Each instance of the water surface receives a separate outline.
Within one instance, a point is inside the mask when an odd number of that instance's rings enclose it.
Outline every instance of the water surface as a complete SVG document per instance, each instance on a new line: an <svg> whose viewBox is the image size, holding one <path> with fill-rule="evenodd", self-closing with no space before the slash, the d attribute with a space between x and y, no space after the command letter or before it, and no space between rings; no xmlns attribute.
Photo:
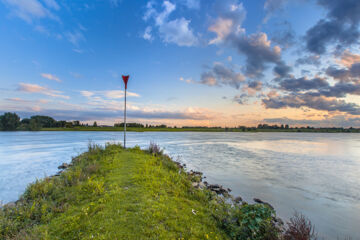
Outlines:
<svg viewBox="0 0 360 240"><path fill-rule="evenodd" d="M136 146L147 147L151 141L160 144L168 154L182 162L187 164L188 168L204 172L208 182L221 184L232 189L234 195L239 195L247 201L251 202L254 197L270 202L276 209L278 214L285 220L296 210L302 212L312 220L321 236L327 239L343 239L347 236L355 240L360 239L360 134L328 133L214 133L170 132L146 132L142 133L128 132L128 146ZM57 170L57 166L64 162L70 162L72 157L86 150L89 140L101 144L108 142L117 142L123 139L123 132L0 132L0 198L4 203L16 200L21 195L28 184L39 178L55 174Z"/></svg>

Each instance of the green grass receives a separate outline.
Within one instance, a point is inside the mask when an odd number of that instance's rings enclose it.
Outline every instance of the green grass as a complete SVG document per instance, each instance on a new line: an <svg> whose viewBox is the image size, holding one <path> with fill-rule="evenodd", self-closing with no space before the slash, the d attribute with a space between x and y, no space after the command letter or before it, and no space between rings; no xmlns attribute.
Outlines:
<svg viewBox="0 0 360 240"><path fill-rule="evenodd" d="M109 145L104 149L92 146L89 151L72 160L75 165L57 177L47 178L30 185L15 208L5 208L0 211L0 239L228 239L227 235L219 226L213 214L214 210L211 204L209 191L202 191L192 187L187 175L184 171L180 171L168 157L163 155L155 156L136 148L126 150L117 145Z"/></svg>

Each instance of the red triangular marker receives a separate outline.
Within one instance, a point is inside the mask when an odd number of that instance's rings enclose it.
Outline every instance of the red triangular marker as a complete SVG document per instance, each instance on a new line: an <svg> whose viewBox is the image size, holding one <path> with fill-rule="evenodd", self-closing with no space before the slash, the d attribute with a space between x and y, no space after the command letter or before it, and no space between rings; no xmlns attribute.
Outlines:
<svg viewBox="0 0 360 240"><path fill-rule="evenodd" d="M125 89L127 89L127 84L129 79L129 75L126 76L122 75L122 78L125 85Z"/></svg>

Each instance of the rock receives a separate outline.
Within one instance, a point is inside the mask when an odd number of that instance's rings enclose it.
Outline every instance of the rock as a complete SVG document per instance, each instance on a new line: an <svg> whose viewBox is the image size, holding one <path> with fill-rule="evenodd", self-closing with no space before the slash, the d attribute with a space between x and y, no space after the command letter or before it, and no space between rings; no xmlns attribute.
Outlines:
<svg viewBox="0 0 360 240"><path fill-rule="evenodd" d="M210 185L209 184L208 189L215 192L219 195L221 194L226 197L230 195L229 194L228 191L221 186L217 184L212 184L214 185Z"/></svg>
<svg viewBox="0 0 360 240"><path fill-rule="evenodd" d="M206 187L206 185L202 182L201 181L198 185L199 189L205 189Z"/></svg>
<svg viewBox="0 0 360 240"><path fill-rule="evenodd" d="M270 204L266 202L262 203L267 206L273 210L274 210L274 207Z"/></svg>
<svg viewBox="0 0 360 240"><path fill-rule="evenodd" d="M192 186L196 188L199 186L199 183L195 182L192 182Z"/></svg>
<svg viewBox="0 0 360 240"><path fill-rule="evenodd" d="M254 200L254 202L265 205L266 206L272 209L273 211L274 209L274 208L270 203L262 201L261 199L256 198L252 199Z"/></svg>
<svg viewBox="0 0 360 240"><path fill-rule="evenodd" d="M227 191L229 192L233 191L229 188L227 188Z"/></svg>
<svg viewBox="0 0 360 240"><path fill-rule="evenodd" d="M237 197L233 200L237 203L238 203L242 202L242 198L239 196Z"/></svg>
<svg viewBox="0 0 360 240"><path fill-rule="evenodd" d="M252 199L254 200L254 202L261 204L265 203L260 199L256 198Z"/></svg>
<svg viewBox="0 0 360 240"><path fill-rule="evenodd" d="M58 166L58 169L66 169L70 166L66 163L61 164L63 165Z"/></svg>
<svg viewBox="0 0 360 240"><path fill-rule="evenodd" d="M173 162L177 165L177 166L179 169L183 169L183 167L181 163L176 161Z"/></svg>

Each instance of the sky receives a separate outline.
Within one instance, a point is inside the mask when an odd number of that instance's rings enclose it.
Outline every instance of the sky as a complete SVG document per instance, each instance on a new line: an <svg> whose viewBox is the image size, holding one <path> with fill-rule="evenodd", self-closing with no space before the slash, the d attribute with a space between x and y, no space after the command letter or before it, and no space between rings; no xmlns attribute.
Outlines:
<svg viewBox="0 0 360 240"><path fill-rule="evenodd" d="M35 115L47 115L59 120L79 120L83 122L111 125L117 122L122 122L124 105L124 85L120 76L130 75L127 96L128 121L152 124L166 124L172 126L219 126L223 127L254 126L260 123L277 124L289 124L293 126L313 126L360 127L360 0L157 0L93 0L89 1L43 0L0 0L0 113L15 112L23 118Z"/></svg>

